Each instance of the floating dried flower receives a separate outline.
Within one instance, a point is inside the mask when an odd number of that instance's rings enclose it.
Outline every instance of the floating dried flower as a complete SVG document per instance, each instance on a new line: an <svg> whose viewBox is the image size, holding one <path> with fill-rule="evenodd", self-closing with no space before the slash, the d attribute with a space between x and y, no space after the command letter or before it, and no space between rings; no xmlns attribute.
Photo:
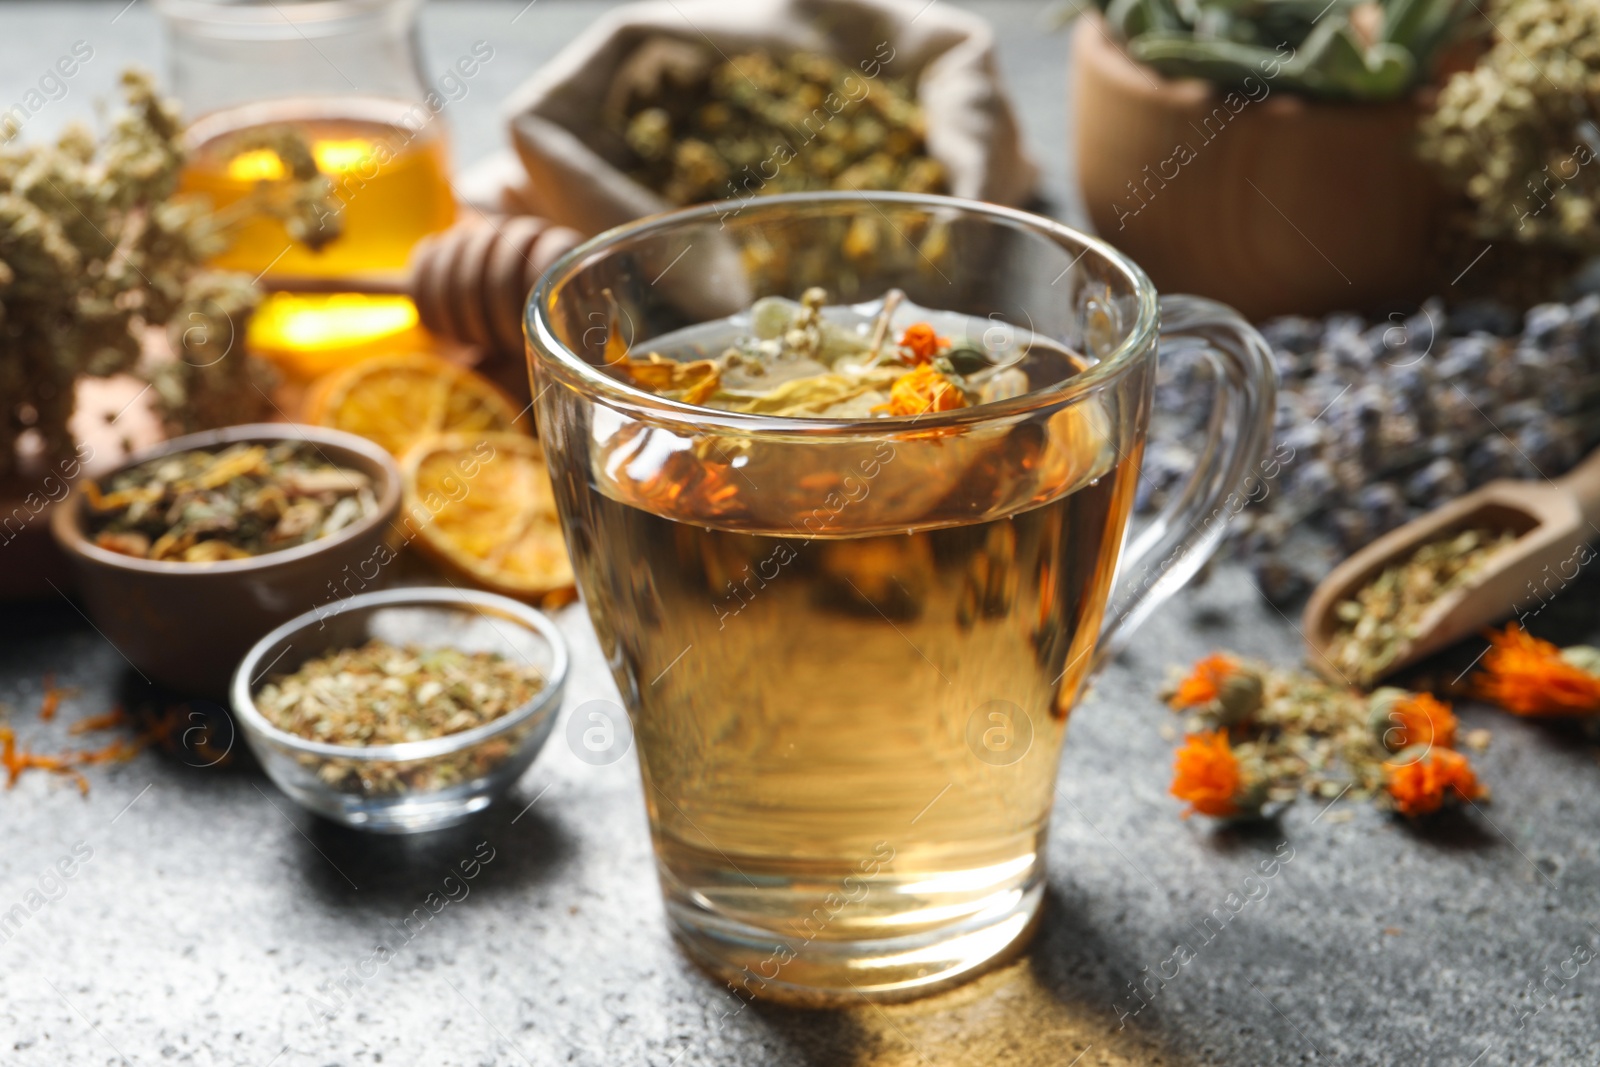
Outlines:
<svg viewBox="0 0 1600 1067"><path fill-rule="evenodd" d="M720 385L720 371L717 363L709 360L679 362L665 358L652 351L645 359L622 358L610 364L634 384L651 391L690 404L701 404L717 392Z"/></svg>
<svg viewBox="0 0 1600 1067"><path fill-rule="evenodd" d="M1388 791L1398 811L1409 818L1436 812L1448 798L1472 802L1485 794L1465 756L1448 748L1423 749L1419 747L1400 752L1394 760L1385 764Z"/></svg>
<svg viewBox="0 0 1600 1067"><path fill-rule="evenodd" d="M1189 804L1185 819L1196 812L1219 818L1230 818L1259 811L1260 801L1252 797L1238 758L1230 746L1226 731L1218 730L1188 735L1176 756L1171 794Z"/></svg>
<svg viewBox="0 0 1600 1067"><path fill-rule="evenodd" d="M939 337L931 324L924 322L918 322L907 327L900 338L899 345L910 353L911 361L916 364L925 364L935 358L941 350L951 345L948 338Z"/></svg>
<svg viewBox="0 0 1600 1067"><path fill-rule="evenodd" d="M1370 724L1377 741L1389 751L1397 751L1414 745L1453 748L1458 722L1450 706L1427 693L1412 693L1389 686L1373 692L1370 702Z"/></svg>
<svg viewBox="0 0 1600 1067"><path fill-rule="evenodd" d="M1581 716L1600 712L1600 677L1581 666L1583 656L1569 656L1552 643L1533 637L1513 622L1500 632L1488 634L1491 646L1483 659L1483 670L1473 678L1474 693L1481 698L1522 716Z"/></svg>
<svg viewBox="0 0 1600 1067"><path fill-rule="evenodd" d="M967 406L965 395L950 379L929 364L922 364L912 371L897 378L891 386L889 403L875 407L874 411L885 411L892 416L913 416L956 409Z"/></svg>

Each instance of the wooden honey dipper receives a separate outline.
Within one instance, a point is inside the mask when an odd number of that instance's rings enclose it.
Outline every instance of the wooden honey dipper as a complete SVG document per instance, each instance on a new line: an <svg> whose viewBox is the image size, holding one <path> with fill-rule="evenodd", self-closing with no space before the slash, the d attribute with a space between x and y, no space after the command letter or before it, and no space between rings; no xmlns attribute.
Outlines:
<svg viewBox="0 0 1600 1067"><path fill-rule="evenodd" d="M413 250L404 276L359 275L335 277L269 274L258 282L265 290L281 292L394 294L408 296L416 304L423 327L437 335L507 353L520 353L523 347L522 316L528 294L547 269L560 257L584 239L578 232L534 216L484 217L461 222L444 231L425 237Z"/></svg>

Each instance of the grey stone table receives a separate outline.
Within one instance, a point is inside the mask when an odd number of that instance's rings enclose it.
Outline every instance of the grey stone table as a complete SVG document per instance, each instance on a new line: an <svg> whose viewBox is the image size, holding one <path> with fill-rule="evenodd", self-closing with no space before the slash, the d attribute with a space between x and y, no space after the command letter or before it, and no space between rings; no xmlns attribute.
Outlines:
<svg viewBox="0 0 1600 1067"><path fill-rule="evenodd" d="M1600 946L1600 765L1580 736L1467 706L1463 725L1494 729L1480 772L1496 787L1493 806L1420 830L1349 802L1297 805L1275 823L1247 831L1181 821L1167 789L1173 741L1155 692L1166 667L1226 645L1288 663L1298 656L1295 631L1235 570L1227 568L1159 613L1075 715L1060 775L1047 915L1026 957L957 991L919 1003L815 1013L744 1003L686 963L668 939L652 869L639 778L631 759L600 768L580 762L557 736L506 804L461 830L396 841L347 832L300 812L244 758L220 768L153 751L95 774L87 800L65 781L34 773L0 796L0 1063L23 1065L191 1063L201 1065L901 1064L1487 1064L1600 1062L1599 972L1571 961ZM0 607L0 699L44 749L66 743L65 722L145 695L119 654L65 603ZM89 113L123 63L159 61L158 35L149 3L0 3L0 104L16 100L73 41L90 41L95 55L58 99L30 118L29 136ZM496 56L450 116L463 162L498 144L497 100L602 9L588 2L439 3L424 13L430 70L486 39ZM1043 30L1034 4L973 4L990 17L1057 215L1077 215L1067 176L1064 39ZM1267 856L1293 851L1277 876L1134 1013L1129 982L1144 982ZM567 705L616 695L580 608L560 616L579 654ZM1597 629L1592 582L1563 597L1564 623L1585 633ZM33 720L45 673L76 690L50 727ZM494 856L465 887L445 878L474 854ZM434 915L426 909L430 893L453 898Z"/></svg>

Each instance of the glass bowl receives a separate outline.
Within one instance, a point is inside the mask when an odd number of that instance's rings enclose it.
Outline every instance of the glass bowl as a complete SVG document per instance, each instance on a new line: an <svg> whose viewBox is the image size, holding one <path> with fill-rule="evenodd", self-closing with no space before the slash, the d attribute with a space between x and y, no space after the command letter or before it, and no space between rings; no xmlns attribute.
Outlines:
<svg viewBox="0 0 1600 1067"><path fill-rule="evenodd" d="M233 676L231 697L236 719L250 747L273 782L305 808L348 826L384 833L421 832L457 823L485 808L528 769L552 730L569 670L569 654L565 640L549 617L519 602L494 594L450 588L405 588L357 595L292 619L258 641L240 663ZM361 645L372 638L399 645L495 653L537 667L546 684L529 702L500 718L473 729L426 740L375 746L336 745L310 740L277 728L264 717L253 699L269 681L328 651Z"/></svg>

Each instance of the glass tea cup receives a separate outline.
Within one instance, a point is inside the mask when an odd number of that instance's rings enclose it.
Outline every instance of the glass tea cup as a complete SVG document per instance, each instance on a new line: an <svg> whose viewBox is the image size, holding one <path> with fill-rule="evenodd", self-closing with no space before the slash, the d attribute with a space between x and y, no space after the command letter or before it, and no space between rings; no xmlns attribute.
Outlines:
<svg viewBox="0 0 1600 1067"><path fill-rule="evenodd" d="M811 1002L915 996L966 977L1026 943L1043 900L1045 839L1066 721L1088 680L1151 611L1192 576L1222 538L1228 497L1260 458L1270 434L1276 383L1266 342L1232 310L1194 297L1158 297L1142 270L1106 244L1046 219L994 205L926 195L810 193L702 206L642 220L598 236L555 265L529 300L527 329L541 431L580 588L633 724L668 921L687 953L743 993ZM956 313L995 358L1049 350L1072 352L1077 371L994 403L899 418L788 418L692 406L639 389L606 368L689 335L715 339L720 321L768 295L798 298L813 285L828 290L830 304L865 304L900 289L909 304ZM1148 427L1159 339L1214 363L1217 405L1190 484L1128 544L1124 537Z"/></svg>

